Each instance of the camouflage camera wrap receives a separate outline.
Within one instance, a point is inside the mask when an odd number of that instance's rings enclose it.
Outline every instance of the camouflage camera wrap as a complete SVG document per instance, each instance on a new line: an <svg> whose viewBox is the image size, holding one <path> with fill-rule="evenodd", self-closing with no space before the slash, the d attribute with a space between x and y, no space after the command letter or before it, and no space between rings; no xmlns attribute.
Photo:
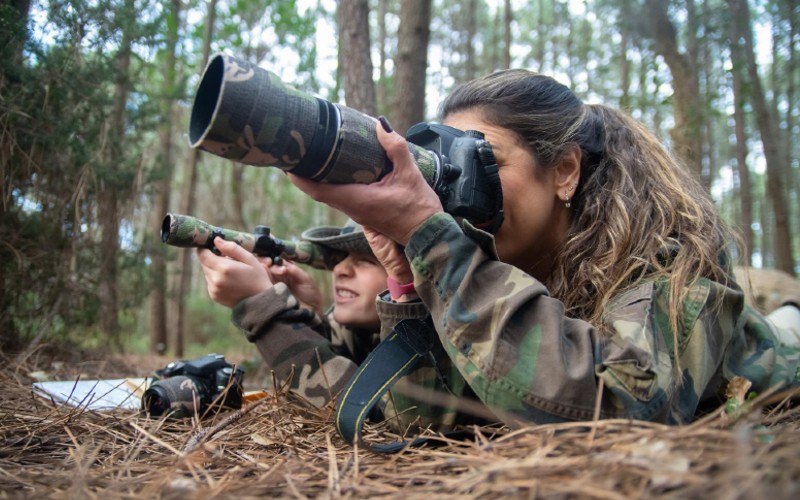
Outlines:
<svg viewBox="0 0 800 500"><path fill-rule="evenodd" d="M216 252L213 239L218 236L227 241L233 241L248 251L257 255L275 258L279 257L319 269L330 270L347 255L343 252L307 241L285 241L266 234L257 234L237 231L214 226L200 219L186 215L168 213L163 220L161 230L161 241L172 246L186 248L206 248Z"/></svg>
<svg viewBox="0 0 800 500"><path fill-rule="evenodd" d="M209 407L213 406L240 409L243 401L243 379L245 373L243 369L225 361L224 356L219 354L211 354L192 360L182 360L171 362L165 367L156 371L156 380L151 384L142 397L142 407L151 417L159 417L166 414L173 418L184 418L197 414L202 416Z"/></svg>
<svg viewBox="0 0 800 500"><path fill-rule="evenodd" d="M299 91L281 81L277 75L255 65L228 55L219 54L212 57L204 72L192 107L189 136L192 146L221 157L254 166L273 166L300 176L321 182L342 184L375 182L391 169L391 165L376 137L376 119L346 106L335 104ZM409 142L409 147L428 183L433 186L437 180L435 160L430 152Z"/></svg>

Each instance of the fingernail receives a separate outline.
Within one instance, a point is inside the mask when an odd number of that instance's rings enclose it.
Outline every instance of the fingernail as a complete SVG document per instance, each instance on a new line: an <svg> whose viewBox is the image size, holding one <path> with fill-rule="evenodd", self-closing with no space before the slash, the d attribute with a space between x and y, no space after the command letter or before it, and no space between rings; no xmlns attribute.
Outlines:
<svg viewBox="0 0 800 500"><path fill-rule="evenodd" d="M390 124L388 120L385 116L381 115L378 119L381 125L385 132L389 133L393 133L393 129Z"/></svg>

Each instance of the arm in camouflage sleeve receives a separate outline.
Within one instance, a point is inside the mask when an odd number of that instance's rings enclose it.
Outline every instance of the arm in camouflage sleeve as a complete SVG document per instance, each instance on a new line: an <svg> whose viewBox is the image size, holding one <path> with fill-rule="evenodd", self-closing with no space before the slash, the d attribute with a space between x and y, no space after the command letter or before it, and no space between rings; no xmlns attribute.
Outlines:
<svg viewBox="0 0 800 500"><path fill-rule="evenodd" d="M298 302L284 283L277 283L268 290L239 302L233 309L232 322L247 335L248 340L255 343L267 364L276 374L280 382L284 383L291 377L291 387L303 397L318 407L324 406L343 388L356 369L356 365L344 350L334 346L330 340L331 334L329 327L311 310L300 308Z"/></svg>
<svg viewBox="0 0 800 500"><path fill-rule="evenodd" d="M437 214L427 220L414 234L405 249L412 266L418 293L430 310L441 341L455 369L485 405L501 414L539 423L592 418L600 378L604 383L600 417L619 417L679 423L691 419L701 399L714 396L724 385L719 368L725 362L728 374L755 360L755 368L743 371L759 379L761 389L771 379L777 363L775 345L767 332L762 339L747 339L738 318L742 307L742 293L711 282L698 283L687 302L685 329L679 335L678 353L683 382L676 383L672 333L662 308L667 292L665 285L653 281L616 296L604 319L605 334L586 322L566 317L561 302L549 296L543 284L514 267L498 262L490 235L466 227L469 237L448 214ZM735 345L738 352L732 357L728 346Z"/></svg>

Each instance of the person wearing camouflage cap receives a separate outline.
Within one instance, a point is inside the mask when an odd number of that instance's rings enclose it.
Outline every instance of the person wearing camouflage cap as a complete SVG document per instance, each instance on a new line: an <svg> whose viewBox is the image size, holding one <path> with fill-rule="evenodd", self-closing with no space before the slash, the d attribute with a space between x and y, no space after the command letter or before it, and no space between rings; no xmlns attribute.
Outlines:
<svg viewBox="0 0 800 500"><path fill-rule="evenodd" d="M293 391L309 402L321 407L341 391L356 369L377 343L380 324L375 305L377 294L386 288L387 273L372 253L361 226L350 220L342 227L325 226L309 229L302 234L301 239L316 244L320 251L327 252L332 274L334 303L327 315L322 312L320 289L305 271L288 261L280 266L260 261L252 254L234 243L218 239L216 243L220 257L205 249L197 250L211 299L232 308L232 321L256 345L267 365L274 372L281 383L290 383ZM411 305L410 309L422 307Z"/></svg>
<svg viewBox="0 0 800 500"><path fill-rule="evenodd" d="M420 302L429 310L442 356L420 366L404 378L413 389L395 395L394 404L408 416L443 429L478 406L508 425L620 418L683 424L726 401L726 385L744 378L756 393L800 387L800 340L796 306L784 305L782 326L745 304L743 291L732 275L730 247L736 238L718 213L706 190L651 132L623 112L601 105L585 105L570 89L551 78L524 70L503 70L463 85L450 94L440 108L443 125L482 132L494 148L503 190L504 222L494 235L445 213L439 198L420 173L404 139L382 117L376 125L377 136L394 168L377 184L320 184L290 174L291 181L314 199L338 209L370 229L369 241L386 269L408 269ZM385 330L402 317L406 302L382 295L378 305Z"/></svg>

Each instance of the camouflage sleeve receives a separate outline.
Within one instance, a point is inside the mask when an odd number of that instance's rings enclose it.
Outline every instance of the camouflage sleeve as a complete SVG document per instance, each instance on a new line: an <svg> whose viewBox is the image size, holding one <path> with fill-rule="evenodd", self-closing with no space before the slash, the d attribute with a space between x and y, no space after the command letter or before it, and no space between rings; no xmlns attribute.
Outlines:
<svg viewBox="0 0 800 500"><path fill-rule="evenodd" d="M377 311L381 321L381 327L380 338L383 339L389 334L393 326L405 319L424 319L430 315L430 313L426 305L420 301L397 303L392 301L387 291L377 297L376 302Z"/></svg>
<svg viewBox="0 0 800 500"><path fill-rule="evenodd" d="M776 371L776 363L791 363L791 355L776 362L775 344L750 338L741 323L742 293L707 281L693 287L684 308L685 319L677 348L667 315L663 313L668 292L664 283L650 282L617 296L605 314L601 328L565 316L563 304L550 296L543 284L516 268L498 261L491 236L466 226L463 230L447 213L431 217L416 231L406 247L420 297L429 308L440 339L451 370L446 376L452 390L472 393L504 422L512 424L519 420L539 423L592 419L601 379L603 383L600 410L601 418L620 417L676 423L684 422L693 417L700 401L717 394L724 385L723 363L731 370L745 370L751 377L762 371L759 382L788 381L794 374L791 367ZM757 351L757 369L744 369L746 357ZM731 356L729 346L743 344L738 354Z"/></svg>
<svg viewBox="0 0 800 500"><path fill-rule="evenodd" d="M298 302L284 283L277 283L271 288L236 305L233 310L232 322L247 335L248 340L255 343L267 365L273 370L281 383L291 382L291 386L294 391L319 408L332 400L345 385L355 371L356 365L342 344L334 345L331 341L330 326L310 310L300 308Z"/></svg>

